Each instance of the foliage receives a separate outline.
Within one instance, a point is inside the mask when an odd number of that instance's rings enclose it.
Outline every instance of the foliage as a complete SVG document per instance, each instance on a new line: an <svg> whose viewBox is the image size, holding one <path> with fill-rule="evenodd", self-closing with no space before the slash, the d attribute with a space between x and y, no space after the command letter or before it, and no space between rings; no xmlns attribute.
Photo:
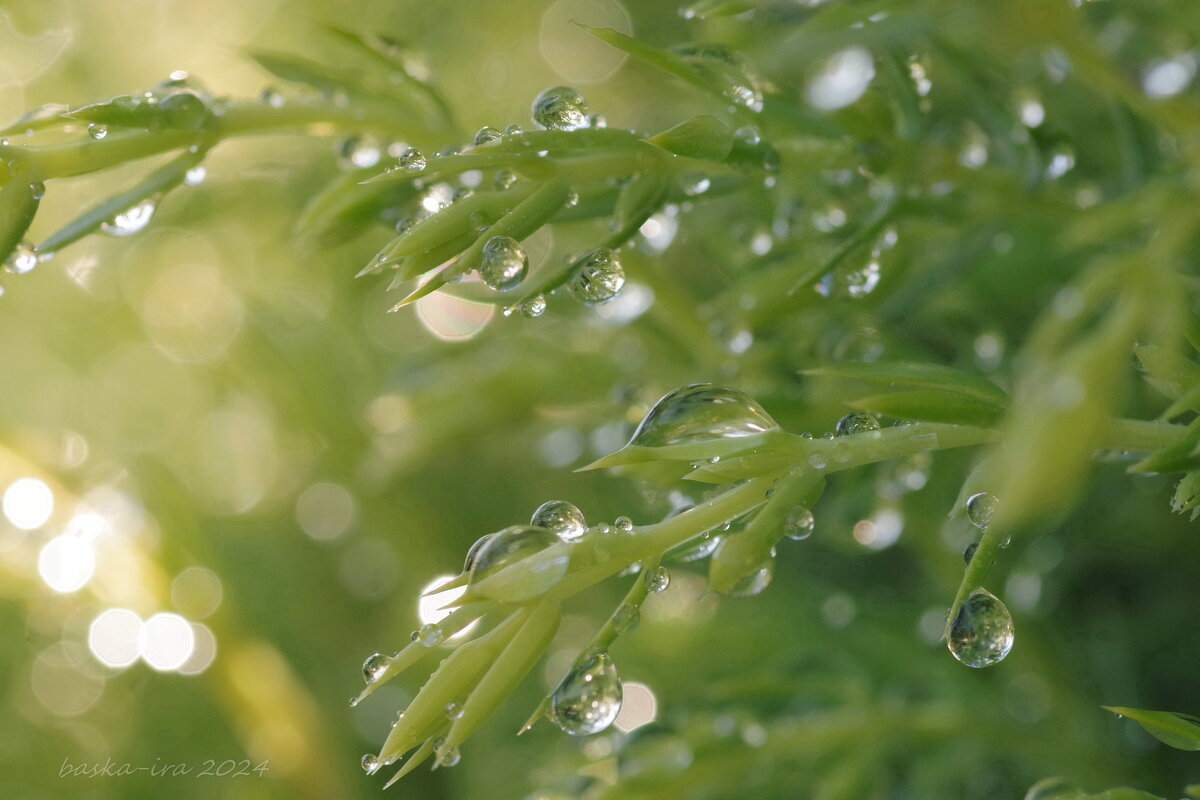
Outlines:
<svg viewBox="0 0 1200 800"><path fill-rule="evenodd" d="M1196 352L1196 24L1185 3L699 2L631 9L632 27L586 19L548 35L607 49L623 68L587 91L590 103L543 65L484 120L453 81L425 71L414 49L384 34L413 30L391 18L312 24L291 40L245 47L245 57L285 88L246 101L213 91L187 72L146 91L28 113L0 131L0 258L6 299L49 339L78 339L75 299L44 321L35 302L54 308L49 272L87 246L120 253L93 235L150 237L162 225L210 226L219 251L233 241L220 232L226 204L250 215L239 232L268 253L261 276L213 277L194 309L179 294L190 288L181 274L164 284L151 256L83 312L119 316L68 359L89 368L98 396L80 406L35 413L36 399L49 391L14 393L2 418L14 453L31 431L85 429L101 463L134 478L57 466L63 497L118 486L143 498L146 515L186 534L133 549L147 564L216 566L229 584L213 693L245 751L289 764L286 796L352 796L345 714L332 691L371 641L391 652L410 622L390 611L418 594L437 596L448 615L423 619L392 656L376 653L364 665L360 713L381 705L361 764L369 775L411 753L392 781L423 764L457 768L409 779L492 797L494 779L514 758L540 759L528 787L537 797L1010 797L1046 774L1135 789L1086 790L1062 777L1034 784L1026 798L1152 798L1184 786L1192 763L1105 721L1100 704L1121 701L1195 708L1195 568L1179 557L1195 536L1180 516L1200 513L1200 369ZM248 196L251 135L300 134L286 190ZM438 54L448 75L484 80L454 22L429 26L412 44ZM620 704L619 674L648 676L660 703L657 721L609 728ZM1157 739L1196 750L1194 718L1108 705ZM293 619L287 606L308 593L356 598L312 619ZM321 277L281 299L293 258ZM288 540L285 547L225 541L254 527ZM321 522L343 505L376 537ZM94 196L81 211L48 206L82 184ZM119 605L116 590L89 587L92 607ZM461 574L419 589L463 552ZM543 715L584 744L554 744ZM89 289L80 259L58 273ZM511 742L508 717L535 710ZM211 211L181 196L212 191ZM480 9L478 26L514 24ZM38 368L10 353L9 374Z"/></svg>

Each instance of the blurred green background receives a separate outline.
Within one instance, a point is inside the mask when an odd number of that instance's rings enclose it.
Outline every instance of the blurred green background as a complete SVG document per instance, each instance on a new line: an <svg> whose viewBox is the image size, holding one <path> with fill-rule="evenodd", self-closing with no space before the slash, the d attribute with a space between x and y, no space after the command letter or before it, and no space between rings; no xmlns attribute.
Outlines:
<svg viewBox="0 0 1200 800"><path fill-rule="evenodd" d="M16 798L351 798L376 796L382 781L358 768L421 682L410 675L351 711L366 655L399 648L419 624L417 594L436 577L457 573L467 547L483 533L523 521L545 499L569 498L592 519L661 519L681 491L573 469L619 446L658 396L692 380L727 382L755 395L787 429L823 433L846 409L798 373L829 361L912 358L951 364L1008 385L1012 359L1033 319L1080 264L1055 244L1056 229L1090 197L1111 198L1172 161L1152 125L1123 116L1055 74L1041 54L1012 53L972 16L932 3L911 18L946 22L945 34L980 59L980 81L935 69L931 124L893 170L918 185L951 182L972 199L959 209L904 224L877 293L783 300L773 275L800 271L828 251L844 221L865 215L882 132L870 125L887 92L877 88L842 122L858 136L853 146L783 140L778 192L750 190L657 221L678 231L662 256L641 244L622 306L597 312L557 305L534 321L442 301L390 315L382 284L353 277L390 235L382 226L328 250L306 245L292 228L304 204L338 173L336 136L281 134L225 142L206 160L206 181L166 196L147 231L128 239L89 237L27 275L0 277L0 486L7 487L0 536L1 795ZM645 685L656 701L656 724L580 742L543 725L517 740L514 731L622 593L614 581L571 609L549 661L469 744L457 768L418 772L394 791L421 798L557 798L623 778L676 773L662 797L747 797L1014 798L1044 775L1068 774L1094 790L1123 783L1170 796L1200 777L1195 755L1168 750L1099 704L1200 711L1200 569L1193 526L1168 512L1169 479L1124 476L1122 461L1100 465L1071 517L1008 550L992 586L1015 614L1018 644L1004 664L980 673L954 662L937 639L973 530L947 515L972 455L953 451L839 475L817 510L817 533L806 543L783 542L773 585L760 597L721 601L704 592L704 564L673 567L674 582L613 651L623 678ZM178 69L202 79L215 94L254 98L271 81L242 51L251 45L323 59L319 20L392 36L415 47L457 114L463 140L481 125L529 124L529 101L546 86L571 83L615 126L658 131L714 104L587 37L572 20L614 26L660 46L704 38L746 49L781 96L799 104L804 76L845 35L797 36L807 3L771 4L757 17L684 20L674 4L585 0L480 3L5 0L0 6L0 116L6 122L40 103L79 104L148 87ZM1125 34L1111 52L1131 65L1197 45L1187 3L1091 12L1096 36ZM34 240L142 173L137 166L49 184ZM970 122L987 91L1016 118L1023 86L1045 107L1046 125L1009 141ZM129 633L108 610L167 616L150 655L129 663ZM189 765L192 776L61 777L64 766L106 762L136 766ZM195 777L211 761L270 765L264 775ZM1166 404L1147 389L1135 389L1125 413L1150 418ZM764 235L785 254L755 274ZM1041 176L1055 156L1070 156L1060 182ZM985 168L961 155L983 136ZM1120 159L1133 138L1141 172ZM410 141L430 151L453 142Z"/></svg>

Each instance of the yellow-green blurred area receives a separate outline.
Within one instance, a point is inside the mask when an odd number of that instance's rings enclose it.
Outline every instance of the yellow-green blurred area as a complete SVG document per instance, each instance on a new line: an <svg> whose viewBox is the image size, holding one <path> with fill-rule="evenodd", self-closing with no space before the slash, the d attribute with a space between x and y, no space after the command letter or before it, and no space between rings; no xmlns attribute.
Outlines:
<svg viewBox="0 0 1200 800"><path fill-rule="evenodd" d="M416 674L391 683L353 710L365 656L400 649L423 621L417 598L437 577L457 574L470 543L562 496L595 520L656 521L702 488L644 486L625 477L570 471L621 446L657 397L691 381L727 382L755 396L786 429L823 434L847 409L799 374L822 363L889 358L947 363L1009 387L1031 324L1090 258L1055 238L1077 215L1171 173L1181 155L1155 121L1194 120L1197 21L1188 3L1092 14L1090 30L1136 88L1150 65L1175 57L1186 73L1175 116L1145 118L1062 78L1052 48L994 61L1011 41L940 2L929 13L963 52L980 47L980 76L963 78L952 59L935 60L929 127L894 147L884 78L840 118L850 142L781 137L777 196L753 189L655 217L626 257L630 281L619 304L586 310L556 295L540 320L439 294L394 314L385 279L354 277L395 231L378 224L322 249L294 228L308 201L339 175L344 131L327 127L230 139L205 158L203 180L166 194L146 229L131 237L88 236L26 274L0 274L0 687L0 796L23 799L369 798L383 785L359 767L421 684ZM946 519L973 455L951 450L837 475L817 510L816 532L807 542L782 541L773 585L757 598L719 599L706 591L704 562L672 566L672 583L612 651L626 685L627 718L613 731L581 741L545 723L518 739L515 731L621 597L621 578L570 605L547 661L466 746L456 768L418 771L390 791L410 797L511 799L604 796L619 775L635 788L674 774L667 798L717 798L732 774L748 798L1010 798L1046 775L1066 774L1093 790L1127 784L1170 797L1200 779L1196 756L1170 750L1099 708L1101 704L1200 712L1197 531L1169 509L1171 477L1125 475L1130 459L1107 453L1073 509L1006 550L989 585L1014 612L1018 643L1005 663L981 672L954 662L939 639L974 531L964 518ZM745 18L685 19L670 1L416 2L229 0L1 0L0 5L0 124L46 102L74 106L147 88L183 69L220 97L257 98L268 86L288 100L306 91L271 77L244 54L249 47L337 62L339 52L318 29L323 22L404 41L455 112L457 142L433 133L403 142L430 151L466 142L481 125L530 127L529 101L547 86L573 85L612 126L652 132L725 107L588 36L575 22L615 28L659 46L712 39L746 50L776 95L800 107L823 59L853 40L844 33L799 37L792 30L815 1ZM898 183L964 194L903 222L865 284L815 275L795 298L786 291L875 205L876 169ZM147 172L143 163L49 182L29 239L37 241ZM534 258L579 251L584 235L544 229L528 247ZM1126 392L1121 415L1150 420L1167 402L1139 381ZM902 49L913 41L903 25L891 31L902 70L921 78ZM134 775L71 774L108 765Z"/></svg>

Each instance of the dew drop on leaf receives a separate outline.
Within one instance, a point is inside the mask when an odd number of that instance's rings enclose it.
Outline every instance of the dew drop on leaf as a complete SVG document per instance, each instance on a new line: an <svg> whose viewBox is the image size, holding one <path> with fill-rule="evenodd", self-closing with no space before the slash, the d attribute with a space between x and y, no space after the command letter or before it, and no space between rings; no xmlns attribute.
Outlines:
<svg viewBox="0 0 1200 800"><path fill-rule="evenodd" d="M149 224L156 210L156 204L150 200L145 200L116 215L110 220L101 225L101 230L109 235L118 236L130 236L140 232Z"/></svg>
<svg viewBox="0 0 1200 800"><path fill-rule="evenodd" d="M510 170L505 169L497 172L494 177L493 182L494 188L498 191L503 191L508 189L516 182L517 178L516 174Z"/></svg>
<svg viewBox="0 0 1200 800"><path fill-rule="evenodd" d="M604 652L594 654L575 667L563 680L552 695L551 718L560 729L571 735L591 735L607 729L616 718L621 707L623 691L615 666L610 656Z"/></svg>
<svg viewBox="0 0 1200 800"><path fill-rule="evenodd" d="M525 251L517 240L507 236L493 236L484 244L479 270L479 274L484 283L491 289L498 292L511 291L521 284L528 270L528 259Z"/></svg>
<svg viewBox="0 0 1200 800"><path fill-rule="evenodd" d="M998 508L999 502L996 497L986 492L980 492L969 497L966 504L966 512L968 520L976 527L985 530L989 527Z"/></svg>
<svg viewBox="0 0 1200 800"><path fill-rule="evenodd" d="M99 123L90 123L87 127L88 136L96 140L102 140L108 135L108 128L106 125Z"/></svg>
<svg viewBox="0 0 1200 800"><path fill-rule="evenodd" d="M368 775L373 775L381 768L382 764L376 756L371 754L366 754L362 756L360 763L363 769Z"/></svg>
<svg viewBox="0 0 1200 800"><path fill-rule="evenodd" d="M579 92L569 87L559 86L544 91L535 98L531 108L533 121L544 128L552 130L571 131L589 127L588 104Z"/></svg>
<svg viewBox="0 0 1200 800"><path fill-rule="evenodd" d="M363 671L364 679L367 684L372 684L380 677L390 662L389 658L380 653L374 653L365 660L362 667Z"/></svg>
<svg viewBox="0 0 1200 800"><path fill-rule="evenodd" d="M503 135L499 130L491 126L482 126L474 136L473 143L477 147L501 140Z"/></svg>
<svg viewBox="0 0 1200 800"><path fill-rule="evenodd" d="M976 589L962 605L951 627L947 646L957 660L973 668L981 668L993 665L1004 659L1012 648L1014 637L1013 621L1007 608L998 598L983 589Z"/></svg>
<svg viewBox="0 0 1200 800"><path fill-rule="evenodd" d="M373 137L368 135L351 136L339 142L336 149L339 167L346 170L355 169L362 169L372 167L379 163L384 151L379 141Z"/></svg>
<svg viewBox="0 0 1200 800"><path fill-rule="evenodd" d="M668 587L670 583L670 574L666 567L661 566L654 570L647 572L643 575L643 579L649 592L656 594L665 591Z"/></svg>
<svg viewBox="0 0 1200 800"><path fill-rule="evenodd" d="M478 555L483 547L496 533L488 533L476 540L468 550L465 558L463 570L464 573L469 573L477 561Z"/></svg>
<svg viewBox="0 0 1200 800"><path fill-rule="evenodd" d="M410 147L405 149L398 159L398 166L405 171L414 173L424 170L427 164L426 156L417 148Z"/></svg>
<svg viewBox="0 0 1200 800"><path fill-rule="evenodd" d="M587 529L586 519L581 511L571 503L563 500L551 500L541 505L533 514L530 524L537 527L545 528L553 532L563 541L575 541L582 537Z"/></svg>
<svg viewBox="0 0 1200 800"><path fill-rule="evenodd" d="M741 391L713 384L692 384L669 393L659 400L643 419L630 440L629 445L652 447L685 444L714 439L723 439L750 436L776 428L777 424L757 402Z"/></svg>
<svg viewBox="0 0 1200 800"><path fill-rule="evenodd" d="M722 94L736 104L760 113L765 105L760 80L752 71L746 58L736 51L722 45L712 44L690 44L674 48L674 52L690 64L709 84L720 88Z"/></svg>
<svg viewBox="0 0 1200 800"><path fill-rule="evenodd" d="M972 542L964 549L963 556L964 563L970 564L978 547L978 542Z"/></svg>
<svg viewBox="0 0 1200 800"><path fill-rule="evenodd" d="M815 518L811 510L802 506L796 506L789 511L784 523L784 533L789 539L797 541L807 539L812 533L815 526Z"/></svg>
<svg viewBox="0 0 1200 800"><path fill-rule="evenodd" d="M863 432L878 430L880 426L878 419L872 415L862 412L851 412L840 419L836 427L837 436L846 436Z"/></svg>
<svg viewBox="0 0 1200 800"><path fill-rule="evenodd" d="M625 274L619 258L615 252L606 248L597 248L584 255L580 260L578 268L567 284L567 288L570 294L585 305L592 306L600 305L609 301L616 297L625 284Z"/></svg>
<svg viewBox="0 0 1200 800"><path fill-rule="evenodd" d="M614 521L614 526L615 528L624 532L632 532L634 526L632 520L627 516L619 516Z"/></svg>
<svg viewBox="0 0 1200 800"><path fill-rule="evenodd" d="M207 175L206 168L200 164L188 170L185 174L184 183L187 186L196 186L203 183Z"/></svg>
<svg viewBox="0 0 1200 800"><path fill-rule="evenodd" d="M27 241L23 241L15 247L4 263L5 270L14 274L26 274L38 265L39 259L36 249Z"/></svg>
<svg viewBox="0 0 1200 800"><path fill-rule="evenodd" d="M462 718L464 711L462 705L456 702L451 702L446 705L445 710L446 717L450 720L456 720Z"/></svg>
<svg viewBox="0 0 1200 800"><path fill-rule="evenodd" d="M775 564L773 560L769 559L761 565L761 566L745 575L735 583L728 593L731 597L746 597L758 595L768 587L773 577Z"/></svg>
<svg viewBox="0 0 1200 800"><path fill-rule="evenodd" d="M471 570L471 584L477 583L560 542L558 535L545 528L529 526L511 526L493 534L480 549ZM538 596L556 584L565 575L569 560L564 550L561 557L539 560L535 568L522 575L520 584L508 588L509 594L503 599L513 602Z"/></svg>
<svg viewBox="0 0 1200 800"><path fill-rule="evenodd" d="M442 643L445 638L445 632L438 626L432 623L425 623L416 633L416 641L425 647L434 647Z"/></svg>
<svg viewBox="0 0 1200 800"><path fill-rule="evenodd" d="M456 747L438 747L436 759L436 766L449 768L457 765L461 760L461 755L460 750Z"/></svg>

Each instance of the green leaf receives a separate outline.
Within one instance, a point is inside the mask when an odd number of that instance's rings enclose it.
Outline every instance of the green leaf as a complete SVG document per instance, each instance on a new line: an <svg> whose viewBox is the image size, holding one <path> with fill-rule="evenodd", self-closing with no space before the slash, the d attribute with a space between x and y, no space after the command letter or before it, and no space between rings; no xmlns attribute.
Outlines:
<svg viewBox="0 0 1200 800"><path fill-rule="evenodd" d="M194 151L189 150L148 176L134 187L110 197L73 220L47 238L39 247L40 251L48 253L55 252L97 230L115 216L148 199L157 197L183 183L188 171L200 163L207 153L207 148L198 148Z"/></svg>
<svg viewBox="0 0 1200 800"><path fill-rule="evenodd" d="M846 403L852 408L901 419L988 427L996 425L1004 414L1003 410L964 395L932 390L915 390L862 397Z"/></svg>
<svg viewBox="0 0 1200 800"><path fill-rule="evenodd" d="M804 375L837 379L848 382L897 390L886 394L871 396L853 401L865 408L896 417L977 424L984 420L991 424L1007 411L1009 400L1007 394L990 381L941 364L914 362L876 362L872 363L847 363L827 366L805 371Z"/></svg>
<svg viewBox="0 0 1200 800"><path fill-rule="evenodd" d="M15 166L15 174L0 189L0 263L4 262L20 244L35 216L40 203L40 199L32 186L33 178L29 168L21 167L18 162Z"/></svg>
<svg viewBox="0 0 1200 800"><path fill-rule="evenodd" d="M1175 712L1145 710L1136 708L1103 706L1107 710L1136 722L1151 735L1160 741L1175 749L1190 751L1200 751L1200 720L1195 717Z"/></svg>
<svg viewBox="0 0 1200 800"><path fill-rule="evenodd" d="M1171 502L1172 511L1182 514L1188 511L1192 512L1190 518L1194 521L1200 514L1200 471L1193 471L1186 474L1178 483Z"/></svg>
<svg viewBox="0 0 1200 800"><path fill-rule="evenodd" d="M1154 452L1128 469L1129 473L1158 473L1189 472L1200 468L1200 417L1189 424L1182 439L1177 443Z"/></svg>
<svg viewBox="0 0 1200 800"><path fill-rule="evenodd" d="M678 155L692 158L716 161L722 160L728 156L733 146L733 135L728 125L715 117L701 114L649 138L648 142Z"/></svg>

